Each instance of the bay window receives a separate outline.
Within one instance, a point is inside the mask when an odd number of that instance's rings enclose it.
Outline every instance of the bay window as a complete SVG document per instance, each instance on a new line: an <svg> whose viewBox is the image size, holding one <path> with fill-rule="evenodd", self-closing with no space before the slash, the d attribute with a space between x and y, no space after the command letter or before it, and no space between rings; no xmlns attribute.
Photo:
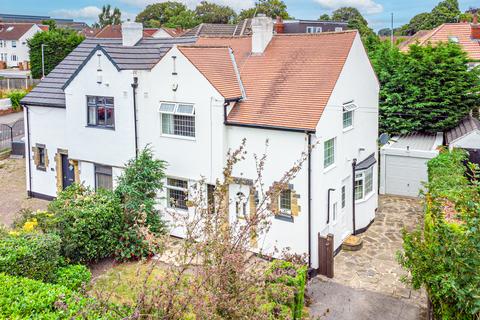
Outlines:
<svg viewBox="0 0 480 320"><path fill-rule="evenodd" d="M195 111L194 106L190 104L174 103L161 103L160 107L162 134L167 135L172 135L188 137L195 137Z"/></svg>
<svg viewBox="0 0 480 320"><path fill-rule="evenodd" d="M364 170L357 171L355 175L355 200L360 201L358 200L363 200L369 196L373 191L373 171L374 165Z"/></svg>

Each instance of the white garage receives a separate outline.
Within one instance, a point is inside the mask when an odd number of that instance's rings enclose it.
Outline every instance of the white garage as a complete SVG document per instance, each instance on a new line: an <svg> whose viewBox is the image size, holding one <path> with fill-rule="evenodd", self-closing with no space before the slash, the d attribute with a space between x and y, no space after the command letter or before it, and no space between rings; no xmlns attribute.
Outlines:
<svg viewBox="0 0 480 320"><path fill-rule="evenodd" d="M383 146L380 151L380 193L385 194L418 197L420 192L423 188L423 183L428 180L427 167L427 162L438 155L438 150L443 141L443 133L432 134L415 133L392 138L390 142Z"/></svg>

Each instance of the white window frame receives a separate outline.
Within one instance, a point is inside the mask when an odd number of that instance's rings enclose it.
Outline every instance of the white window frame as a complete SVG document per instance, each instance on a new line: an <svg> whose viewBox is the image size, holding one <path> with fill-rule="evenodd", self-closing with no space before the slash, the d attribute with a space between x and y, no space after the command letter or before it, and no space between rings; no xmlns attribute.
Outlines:
<svg viewBox="0 0 480 320"><path fill-rule="evenodd" d="M323 32L323 28L322 27L314 26L307 26L306 30L308 34L309 33L319 33Z"/></svg>
<svg viewBox="0 0 480 320"><path fill-rule="evenodd" d="M12 46L12 48L16 48L17 47L17 43L16 40L12 40L11 44Z"/></svg>
<svg viewBox="0 0 480 320"><path fill-rule="evenodd" d="M12 56L11 54L11 61L17 62L17 59L18 61L17 55L13 54Z"/></svg>
<svg viewBox="0 0 480 320"><path fill-rule="evenodd" d="M343 211L346 207L346 187L344 184L341 188L341 208Z"/></svg>
<svg viewBox="0 0 480 320"><path fill-rule="evenodd" d="M196 136L196 128L197 130L196 121L196 114L195 105L191 103L181 103L165 102L161 102L159 107L160 119L160 132L161 136L173 137L178 138L191 140L195 140ZM163 115L171 115L174 117L175 115L192 117L194 125L193 136L171 133L164 133L163 119ZM183 112L179 109L183 106L188 106L192 108L190 112ZM173 107L171 111L166 110L162 110L163 107L169 105ZM173 130L175 130L173 122Z"/></svg>
<svg viewBox="0 0 480 320"><path fill-rule="evenodd" d="M354 125L354 110L350 110L348 111L343 111L342 116L342 122L343 130L346 131L353 129ZM346 125L346 116L349 115L350 113L350 124Z"/></svg>
<svg viewBox="0 0 480 320"><path fill-rule="evenodd" d="M287 216L291 216L292 214L292 210L291 212L292 206L292 192L290 189L286 189L281 191L278 197L278 206L280 214ZM282 195L288 191L290 208L288 208L282 207L282 200L281 202L282 196Z"/></svg>
<svg viewBox="0 0 480 320"><path fill-rule="evenodd" d="M323 151L324 159L324 169L327 169L332 167L335 166L336 158L336 137L324 141L324 153ZM327 153L326 155L327 149L327 143L331 142L332 140L333 142L332 147L333 151L332 156L332 161L327 163Z"/></svg>
<svg viewBox="0 0 480 320"><path fill-rule="evenodd" d="M343 28L341 27L335 27L335 32L339 32L343 31Z"/></svg>
<svg viewBox="0 0 480 320"><path fill-rule="evenodd" d="M182 191L185 195L185 202L187 202L188 201L188 180L183 178L173 177L167 177L165 183L166 198L167 202L167 207L170 208L183 211L187 211L188 207L185 208L176 206L172 206L170 194L170 190ZM185 188L184 188L169 184L170 180L178 180L186 183L187 187Z"/></svg>
<svg viewBox="0 0 480 320"><path fill-rule="evenodd" d="M358 170L355 174L355 200L356 202L361 201L363 201L369 198L374 192L374 173L373 171L374 167L373 165L363 170ZM357 181L359 186L361 182L362 189L360 198L358 195L357 188ZM367 189L367 182L369 187Z"/></svg>

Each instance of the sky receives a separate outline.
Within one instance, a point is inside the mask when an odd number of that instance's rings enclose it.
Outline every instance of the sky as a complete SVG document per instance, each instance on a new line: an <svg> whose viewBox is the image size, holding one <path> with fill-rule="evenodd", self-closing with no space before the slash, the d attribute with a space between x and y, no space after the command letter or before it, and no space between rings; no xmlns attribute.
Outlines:
<svg viewBox="0 0 480 320"><path fill-rule="evenodd" d="M352 6L358 8L367 19L371 28L377 30L390 26L391 14L394 13L394 27L400 26L406 23L415 15L422 12L429 12L441 0L284 0L288 7L289 13L297 19L317 19L322 13L330 13L337 8L345 6ZM50 16L56 18L71 18L89 23L95 22L102 5L109 4L121 8L123 19L133 19L146 5L157 2L162 2L162 0L16 0L12 1L0 0L0 12L2 13ZM252 6L255 0L208 0L216 3L229 5L238 11ZM478 6L478 0L459 0L462 11L472 6ZM180 0L193 9L201 0Z"/></svg>

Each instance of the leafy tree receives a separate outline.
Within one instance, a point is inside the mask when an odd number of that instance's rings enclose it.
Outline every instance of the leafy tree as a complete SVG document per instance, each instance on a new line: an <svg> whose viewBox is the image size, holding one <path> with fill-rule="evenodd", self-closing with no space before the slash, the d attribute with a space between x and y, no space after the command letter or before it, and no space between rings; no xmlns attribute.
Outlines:
<svg viewBox="0 0 480 320"><path fill-rule="evenodd" d="M391 34L391 28L384 28L382 29L381 29L376 33L380 36L390 36Z"/></svg>
<svg viewBox="0 0 480 320"><path fill-rule="evenodd" d="M460 15L458 0L445 0L438 3L437 7L434 7L430 13L421 13L413 17L408 24L402 26L401 31L401 35L412 35L416 33L421 30L430 30L435 28L444 23L450 23L459 21Z"/></svg>
<svg viewBox="0 0 480 320"><path fill-rule="evenodd" d="M136 22L141 22L146 27L152 27L160 25L161 26L167 23L171 18L179 15L183 12L188 10L186 6L182 3L175 1L167 1L165 2L152 4L147 6L145 9L136 16Z"/></svg>
<svg viewBox="0 0 480 320"><path fill-rule="evenodd" d="M382 132L396 134L420 131L439 132L454 126L462 119L475 107L479 105L480 101L479 88L480 90L479 69L469 71L467 65L468 57L457 44L451 43L423 46L413 45L407 54L401 53L397 47L386 41L377 45L375 49L370 51L370 57L380 82L380 128Z"/></svg>
<svg viewBox="0 0 480 320"><path fill-rule="evenodd" d="M329 15L327 14L322 14L319 18L318 20L321 21L330 21L331 19Z"/></svg>
<svg viewBox="0 0 480 320"><path fill-rule="evenodd" d="M375 34L372 29L368 28L368 23L366 20L356 8L350 7L343 7L336 10L332 13L332 20L337 21L348 21L348 29L354 29L358 30L363 37L371 37L376 38Z"/></svg>
<svg viewBox="0 0 480 320"><path fill-rule="evenodd" d="M259 0L255 2L255 7L253 8L242 10L239 16L239 19L253 18L255 14L262 13L269 17L274 18L279 16L283 19L291 19L292 17L288 14L287 10L287 6L284 1L280 0Z"/></svg>
<svg viewBox="0 0 480 320"><path fill-rule="evenodd" d="M83 36L72 30L61 28L58 28L44 32L36 33L32 38L27 41L30 51L30 58L32 77L35 78L40 78L42 75L42 62L41 45L44 44L44 52L45 74L47 75L51 71L72 51L84 40Z"/></svg>
<svg viewBox="0 0 480 320"><path fill-rule="evenodd" d="M236 12L232 8L228 6L224 6L213 3L206 1L201 1L199 5L195 8L195 13L198 19L205 23L232 23L236 18Z"/></svg>
<svg viewBox="0 0 480 320"><path fill-rule="evenodd" d="M99 15L98 18L98 22L94 24L95 27L102 28L108 25L117 25L121 24L121 13L120 9L116 7L112 10L110 5L108 4L109 5L105 5L102 7L102 11Z"/></svg>
<svg viewBox="0 0 480 320"><path fill-rule="evenodd" d="M45 25L47 25L49 28L49 30L53 30L57 28L57 26L56 21L52 19L47 19L49 20L42 20L42 24Z"/></svg>
<svg viewBox="0 0 480 320"><path fill-rule="evenodd" d="M186 10L181 12L177 15L170 18L167 23L163 25L170 28L178 28L186 29L191 28L197 25L201 22L197 17L194 11L190 10Z"/></svg>

